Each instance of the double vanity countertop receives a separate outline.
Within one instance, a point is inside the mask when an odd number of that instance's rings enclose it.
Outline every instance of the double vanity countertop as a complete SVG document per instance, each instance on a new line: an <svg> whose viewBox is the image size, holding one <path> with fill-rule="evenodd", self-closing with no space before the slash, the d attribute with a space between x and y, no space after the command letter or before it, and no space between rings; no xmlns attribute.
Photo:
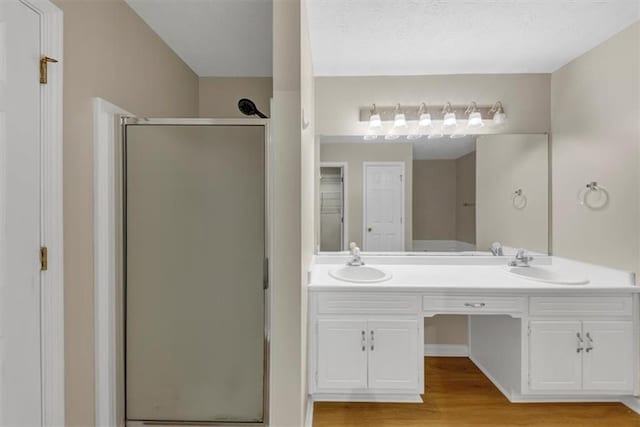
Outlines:
<svg viewBox="0 0 640 427"><path fill-rule="evenodd" d="M640 293L640 286L635 286L635 274L552 256L539 256L531 264L533 268L538 268L567 277L583 278L589 281L585 284L564 284L550 283L529 279L510 273L507 264L511 258L507 257L475 256L371 256L363 255L362 259L367 267L373 267L391 275L391 279L377 283L357 283L344 281L332 277L330 273L345 267L350 258L348 255L318 255L316 259L310 275L309 290L314 292L325 291L423 292L428 291L467 294L477 292L487 293L518 294L615 293L625 294Z"/></svg>

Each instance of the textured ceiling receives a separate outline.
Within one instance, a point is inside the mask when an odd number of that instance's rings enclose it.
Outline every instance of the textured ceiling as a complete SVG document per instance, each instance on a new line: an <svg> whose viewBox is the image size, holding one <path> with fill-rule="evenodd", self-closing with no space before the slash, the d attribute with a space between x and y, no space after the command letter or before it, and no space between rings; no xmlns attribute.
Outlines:
<svg viewBox="0 0 640 427"><path fill-rule="evenodd" d="M199 76L230 76L251 77L272 76L272 0L125 0L165 42Z"/></svg>
<svg viewBox="0 0 640 427"><path fill-rule="evenodd" d="M607 39L639 19L639 0L307 0L314 69L316 75L399 75L497 73L550 73Z"/></svg>

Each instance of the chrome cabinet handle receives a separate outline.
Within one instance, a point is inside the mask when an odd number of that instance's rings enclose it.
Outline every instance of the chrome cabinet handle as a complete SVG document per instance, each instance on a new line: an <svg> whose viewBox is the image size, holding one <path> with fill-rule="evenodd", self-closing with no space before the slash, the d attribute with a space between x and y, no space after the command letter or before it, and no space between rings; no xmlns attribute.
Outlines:
<svg viewBox="0 0 640 427"><path fill-rule="evenodd" d="M481 308L485 307L486 304L484 303L465 303L464 305L465 307L476 308Z"/></svg>
<svg viewBox="0 0 640 427"><path fill-rule="evenodd" d="M374 351L375 343L374 331L372 330L370 331L371 337L370 336L371 344L371 348L370 346L371 351Z"/></svg>
<svg viewBox="0 0 640 427"><path fill-rule="evenodd" d="M593 340L591 337L589 332L587 332L586 335L587 340L588 340L586 349L585 349L587 353L593 350Z"/></svg>
<svg viewBox="0 0 640 427"><path fill-rule="evenodd" d="M576 349L577 353L583 352L584 348L583 346L584 342L579 331L576 335L578 339L578 348Z"/></svg>
<svg viewBox="0 0 640 427"><path fill-rule="evenodd" d="M362 350L363 352L366 351L366 333L363 329L361 332L361 340Z"/></svg>

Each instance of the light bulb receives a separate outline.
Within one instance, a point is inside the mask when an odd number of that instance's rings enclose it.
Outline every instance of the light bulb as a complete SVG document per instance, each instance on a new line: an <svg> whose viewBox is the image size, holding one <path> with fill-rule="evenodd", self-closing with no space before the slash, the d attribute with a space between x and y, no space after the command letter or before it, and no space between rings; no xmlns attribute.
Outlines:
<svg viewBox="0 0 640 427"><path fill-rule="evenodd" d="M449 112L451 113L446 113L444 116L443 126L448 128L455 127L457 124L456 116L454 112Z"/></svg>
<svg viewBox="0 0 640 427"><path fill-rule="evenodd" d="M467 126L467 128L473 130L482 128L484 125L481 115L481 113L477 111L470 113L468 121Z"/></svg>
<svg viewBox="0 0 640 427"><path fill-rule="evenodd" d="M428 113L424 113L420 115L418 125L422 128L427 128L432 126L431 115Z"/></svg>
<svg viewBox="0 0 640 427"><path fill-rule="evenodd" d="M405 128L407 127L407 123L406 118L404 113L396 113L394 117L394 128Z"/></svg>
<svg viewBox="0 0 640 427"><path fill-rule="evenodd" d="M502 126L505 124L506 118L506 114L503 112L499 111L494 114L493 119L493 125L497 127Z"/></svg>
<svg viewBox="0 0 640 427"><path fill-rule="evenodd" d="M376 113L377 114L373 114L370 116L369 127L370 130L381 130L382 128L382 121L380 115Z"/></svg>

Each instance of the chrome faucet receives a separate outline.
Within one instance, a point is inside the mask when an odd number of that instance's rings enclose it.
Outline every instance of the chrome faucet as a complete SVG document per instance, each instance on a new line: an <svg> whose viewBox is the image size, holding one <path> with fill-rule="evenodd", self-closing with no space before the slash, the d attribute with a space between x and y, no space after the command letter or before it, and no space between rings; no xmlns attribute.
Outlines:
<svg viewBox="0 0 640 427"><path fill-rule="evenodd" d="M493 256L504 256L503 247L501 243L499 242L495 242L491 244L490 250Z"/></svg>
<svg viewBox="0 0 640 427"><path fill-rule="evenodd" d="M507 264L512 267L529 267L530 265L529 263L535 258L529 256L527 250L523 248L518 249L514 259Z"/></svg>
<svg viewBox="0 0 640 427"><path fill-rule="evenodd" d="M350 250L352 257L352 258L348 263L347 261L347 265L356 267L365 265L365 264L361 259L360 252L360 248L358 247L357 246L355 242L351 242L350 245Z"/></svg>

